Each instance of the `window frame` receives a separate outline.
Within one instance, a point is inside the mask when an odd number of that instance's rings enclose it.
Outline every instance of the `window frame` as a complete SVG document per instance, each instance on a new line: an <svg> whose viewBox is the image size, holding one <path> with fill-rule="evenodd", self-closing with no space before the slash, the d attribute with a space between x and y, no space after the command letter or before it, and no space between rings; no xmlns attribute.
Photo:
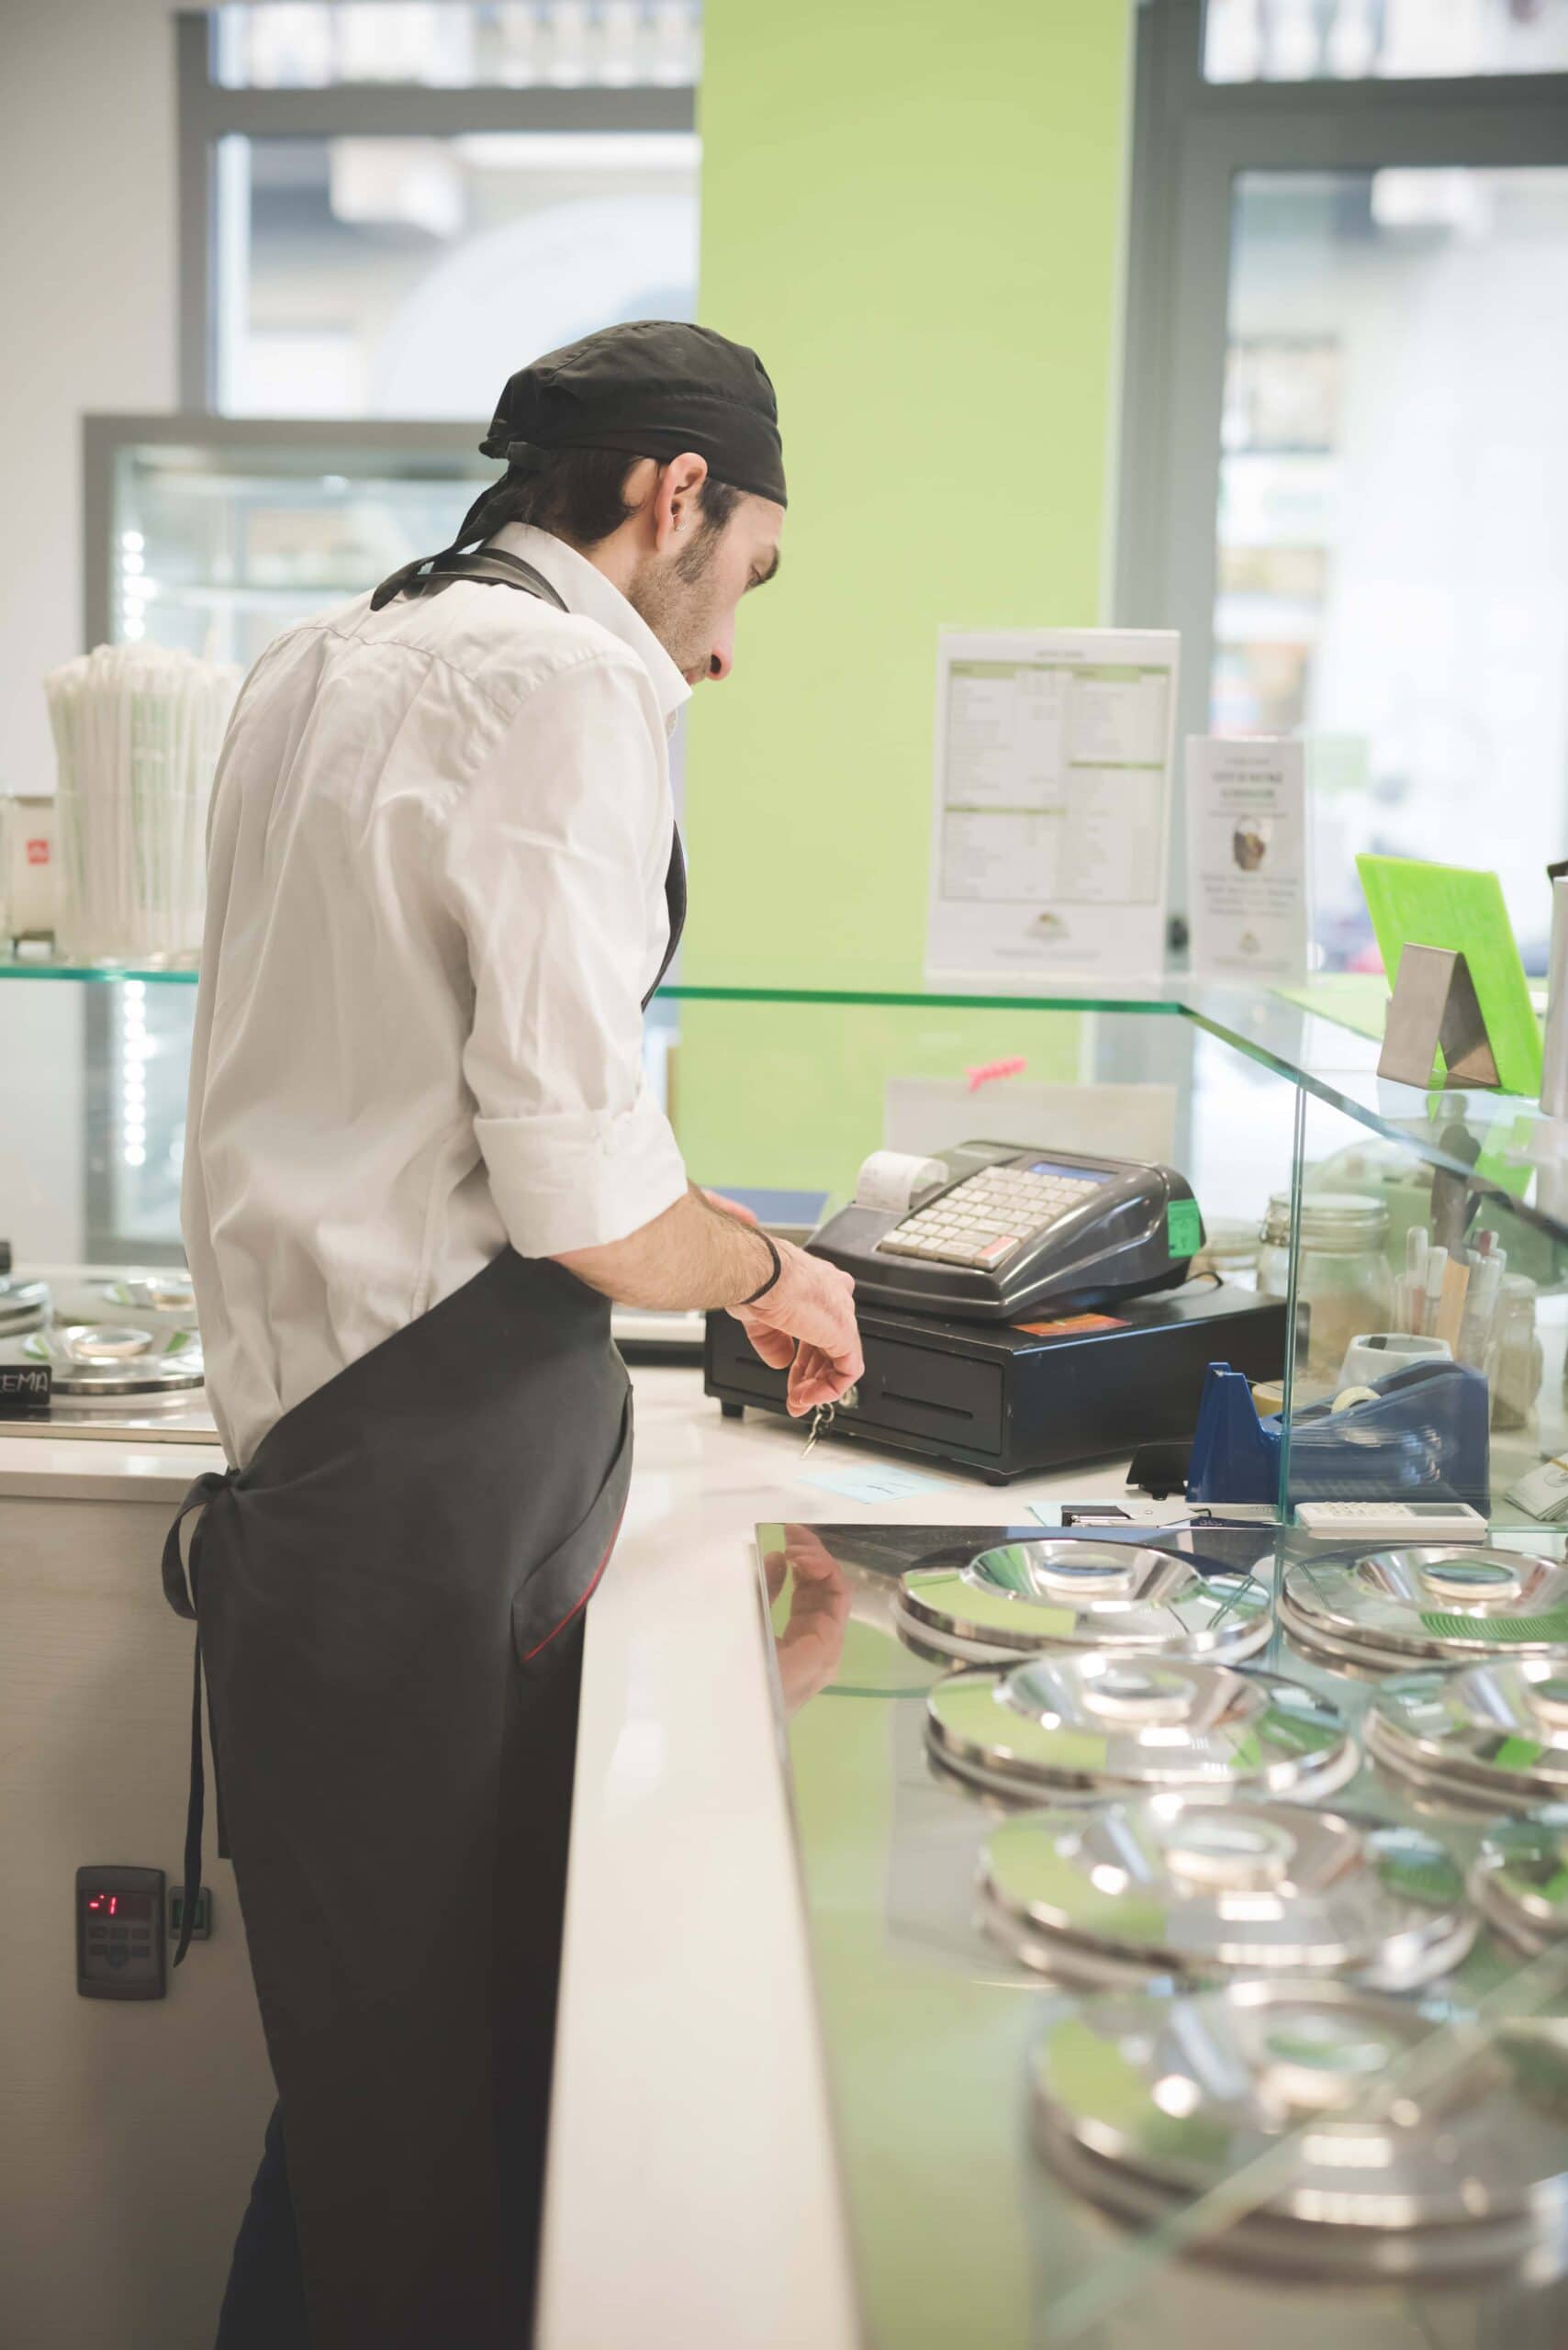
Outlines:
<svg viewBox="0 0 1568 2350"><path fill-rule="evenodd" d="M697 95L693 85L477 85L462 87L398 84L342 84L318 88L251 89L224 86L214 78L217 28L212 11L180 11L174 18L176 61L179 254L177 375L181 410L214 414L218 383L218 183L219 142L225 138L443 138L484 132L695 132Z"/></svg>
<svg viewBox="0 0 1568 2350"><path fill-rule="evenodd" d="M1370 172L1386 168L1568 168L1568 73L1345 81L1209 83L1203 76L1203 0L1138 0L1113 599L1116 625L1177 627L1182 639L1177 738L1209 733L1222 412L1227 330L1234 179L1243 172ZM1185 881L1181 783L1173 808L1172 907Z"/></svg>

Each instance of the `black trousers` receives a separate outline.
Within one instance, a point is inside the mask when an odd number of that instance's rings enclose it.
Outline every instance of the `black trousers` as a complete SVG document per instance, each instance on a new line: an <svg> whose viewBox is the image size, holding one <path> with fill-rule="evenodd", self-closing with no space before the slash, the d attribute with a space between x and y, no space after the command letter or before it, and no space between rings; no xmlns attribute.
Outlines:
<svg viewBox="0 0 1568 2350"><path fill-rule="evenodd" d="M538 2266L586 1609L555 1638L527 1674L514 1677L495 1886L495 1929L499 1975L514 1990L501 2008L495 2104L496 2155L501 2187L509 2291L519 2350L532 2342ZM263 2152L238 2236L218 2324L216 2350L308 2350L310 2336L297 2235L288 2186L286 2119L279 2104L266 2129Z"/></svg>

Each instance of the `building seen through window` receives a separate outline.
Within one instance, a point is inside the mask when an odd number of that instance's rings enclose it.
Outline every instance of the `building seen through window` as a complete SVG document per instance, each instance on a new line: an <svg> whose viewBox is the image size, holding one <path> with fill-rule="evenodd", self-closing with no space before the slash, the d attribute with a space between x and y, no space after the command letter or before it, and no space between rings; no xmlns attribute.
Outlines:
<svg viewBox="0 0 1568 2350"><path fill-rule="evenodd" d="M1203 71L1213 83L1372 78L1406 79L1559 72L1568 69L1568 0L1206 0Z"/></svg>
<svg viewBox="0 0 1568 2350"><path fill-rule="evenodd" d="M1388 170L1367 173L1246 173L1236 182L1218 511L1211 722L1217 732L1304 733L1311 745L1317 934L1330 964L1361 959L1371 946L1353 858L1364 849L1496 867L1525 947L1541 966L1548 906L1541 867L1568 848L1568 443L1562 431L1562 386L1568 378L1568 170Z"/></svg>

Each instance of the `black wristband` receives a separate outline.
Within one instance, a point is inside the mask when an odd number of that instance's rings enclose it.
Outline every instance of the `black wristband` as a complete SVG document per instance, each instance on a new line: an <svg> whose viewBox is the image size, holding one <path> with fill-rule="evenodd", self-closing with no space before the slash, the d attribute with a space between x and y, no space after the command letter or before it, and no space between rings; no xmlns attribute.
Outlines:
<svg viewBox="0 0 1568 2350"><path fill-rule="evenodd" d="M769 1236L758 1228L756 1235L768 1250L772 1262L772 1270L767 1279L749 1296L738 1302L742 1308L748 1307L761 1300L777 1283L781 1276L782 1261L778 1249Z"/></svg>

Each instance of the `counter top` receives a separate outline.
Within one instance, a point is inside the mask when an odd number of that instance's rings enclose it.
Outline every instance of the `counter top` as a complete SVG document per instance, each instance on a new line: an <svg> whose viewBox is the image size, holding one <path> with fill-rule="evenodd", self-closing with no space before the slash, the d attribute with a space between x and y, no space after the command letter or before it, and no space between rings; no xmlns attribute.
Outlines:
<svg viewBox="0 0 1568 2350"><path fill-rule="evenodd" d="M115 1501L130 1500L166 1501L172 1516L192 1482L205 1472L224 1469L224 1456L218 1441L181 1443L27 1434L0 1434L0 1497Z"/></svg>
<svg viewBox="0 0 1568 2350"><path fill-rule="evenodd" d="M757 1521L1018 1522L1037 1500L1120 1494L1125 1463L1021 1482L1004 1491L911 1461L922 1483L908 1497L862 1503L809 1482L817 1472L887 1466L891 1455L828 1439L804 1462L805 1427L759 1414L725 1421L691 1369L656 1368L636 1372L637 1463L626 1527L588 1617L579 1739L540 2327L541 2350L689 2350L694 2343L744 2350L851 2350L862 2337L837 2168L772 1677L772 1650L751 1543Z"/></svg>

